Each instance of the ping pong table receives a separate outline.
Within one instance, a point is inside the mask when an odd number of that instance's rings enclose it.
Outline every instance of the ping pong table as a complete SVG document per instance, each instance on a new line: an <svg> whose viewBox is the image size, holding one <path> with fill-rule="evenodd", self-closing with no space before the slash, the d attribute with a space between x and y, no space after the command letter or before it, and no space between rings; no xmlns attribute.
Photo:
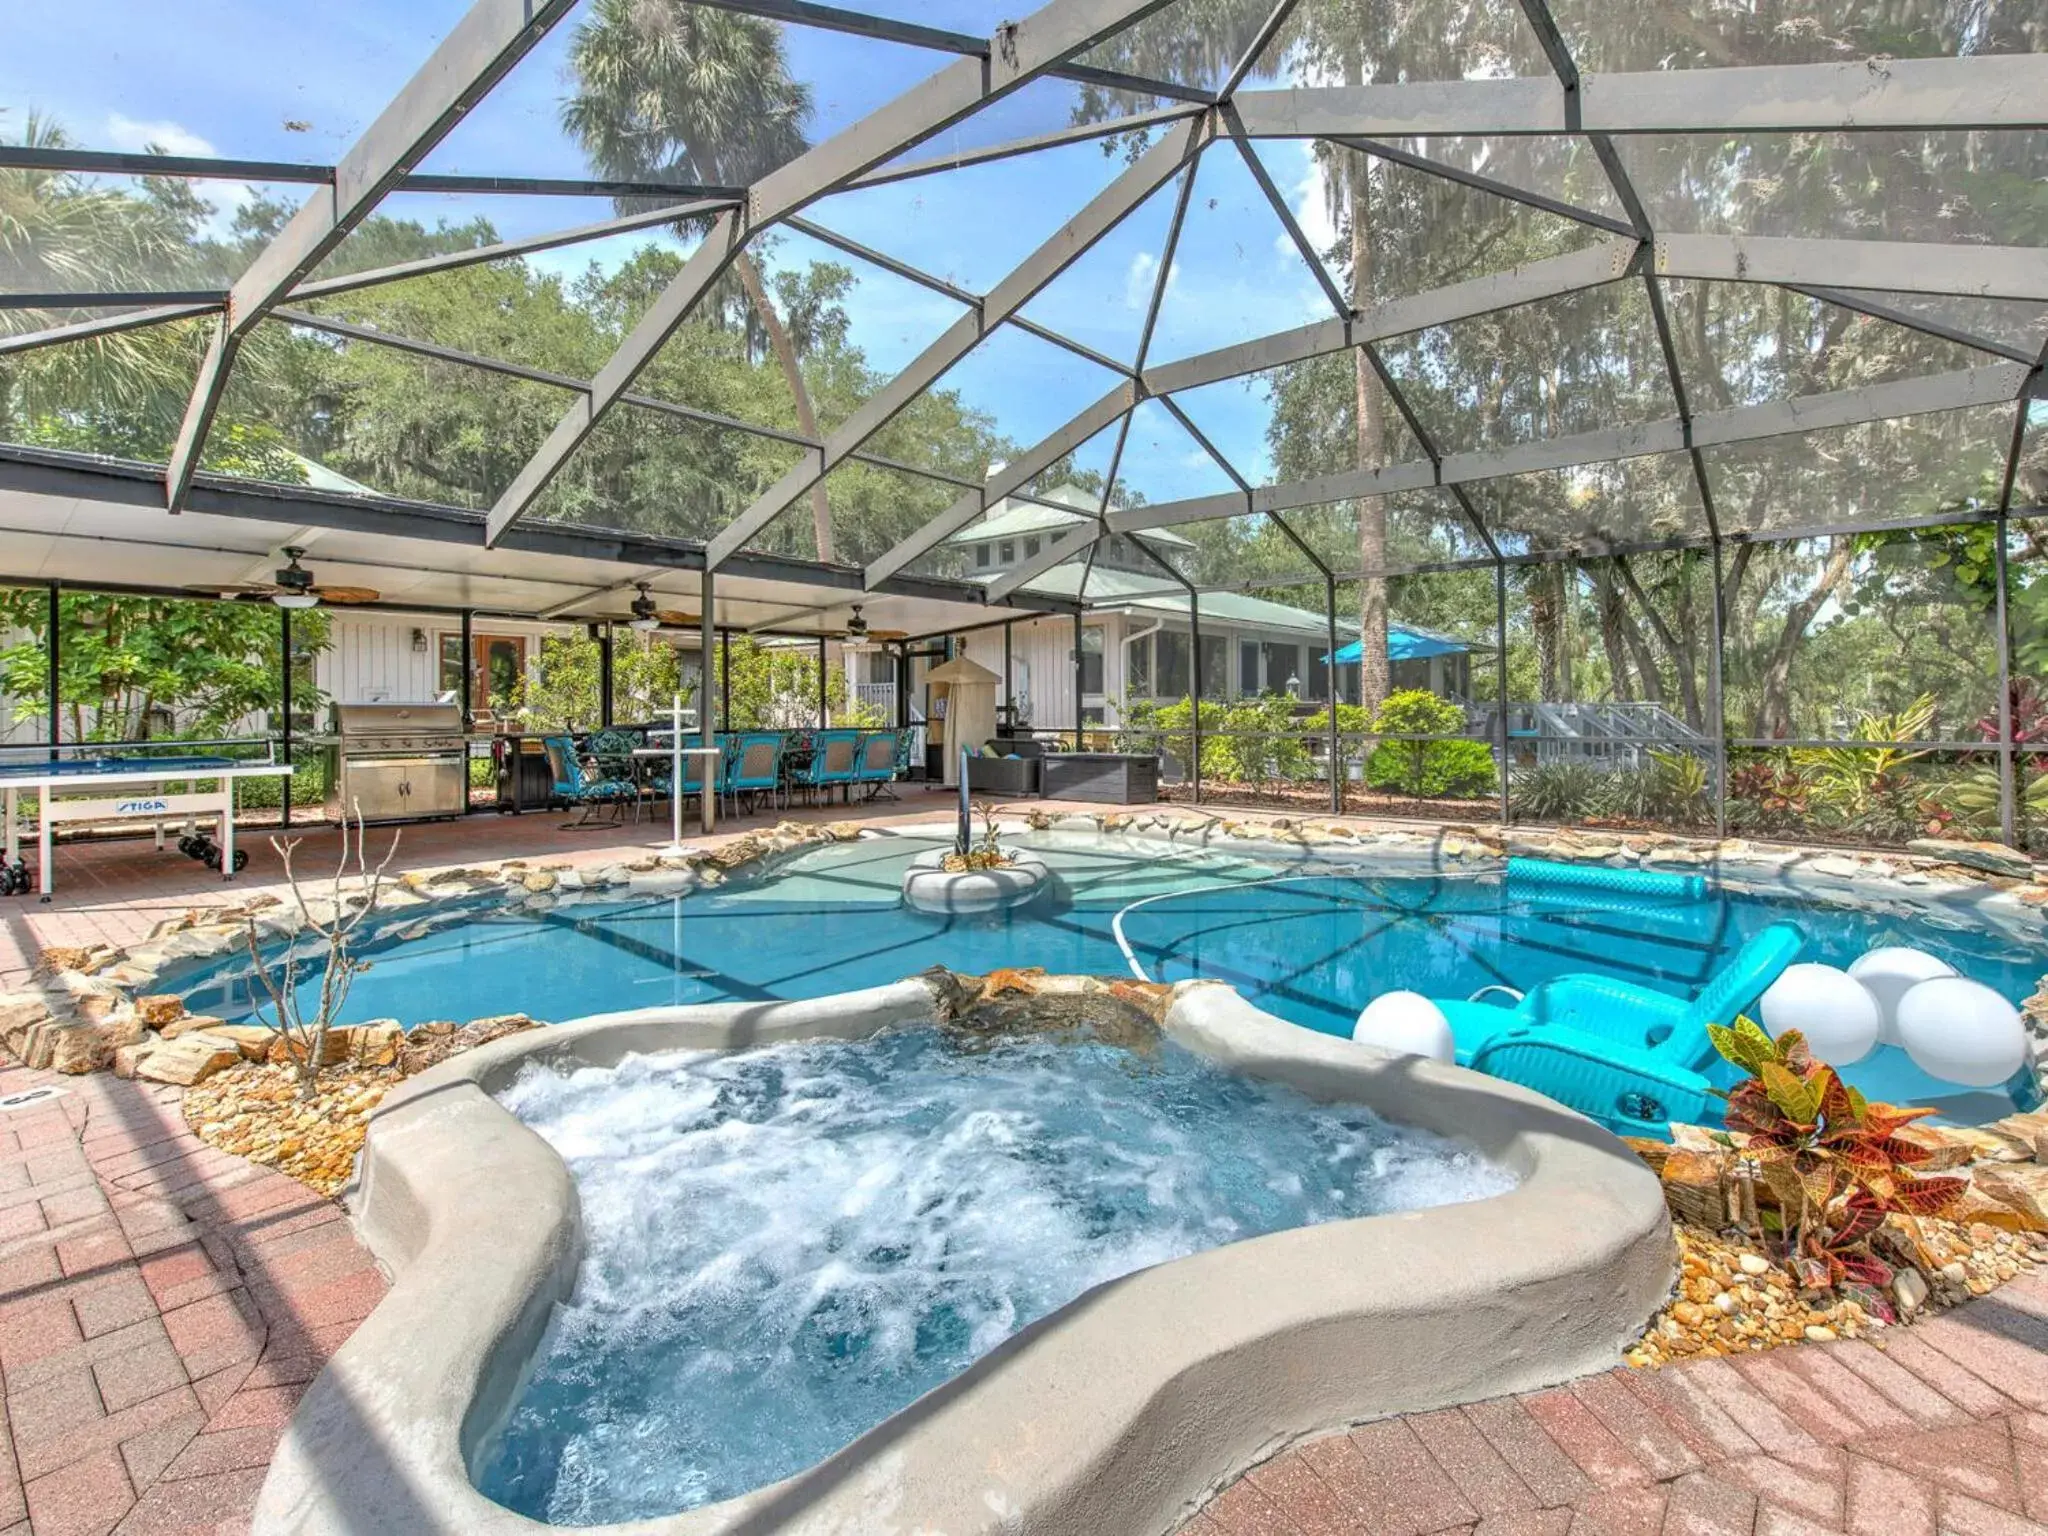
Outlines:
<svg viewBox="0 0 2048 1536"><path fill-rule="evenodd" d="M157 850L163 849L165 824L178 819L191 829L204 817L215 820L222 878L232 879L236 869L234 787L240 779L290 778L292 765L266 760L218 756L88 757L0 764L0 788L4 788L5 856L10 867L19 860L20 837L19 804L22 793L35 792L38 802L39 893L47 899L54 891L53 850L55 827L66 822L153 822Z"/></svg>

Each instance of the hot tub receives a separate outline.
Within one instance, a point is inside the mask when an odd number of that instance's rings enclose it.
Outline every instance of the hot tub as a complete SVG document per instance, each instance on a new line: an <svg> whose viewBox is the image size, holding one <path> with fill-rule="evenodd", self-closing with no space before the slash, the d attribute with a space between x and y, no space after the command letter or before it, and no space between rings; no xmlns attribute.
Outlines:
<svg viewBox="0 0 2048 1536"><path fill-rule="evenodd" d="M878 1531L1140 1533L1169 1531L1217 1483L1297 1437L1367 1418L1531 1388L1609 1365L1667 1292L1674 1253L1657 1182L1623 1146L1578 1117L1511 1085L1298 1030L1209 983L1179 988L1152 1056L1093 1043L1089 1060L994 1044L982 1065L936 1042L934 993L921 981L808 1002L647 1010L516 1037L445 1064L387 1102L373 1122L356 1209L367 1240L395 1272L394 1290L313 1385L281 1444L258 1507L258 1532L516 1532L534 1527L478 1485L559 1520L641 1517L633 1532ZM761 1374L792 1365L762 1333L816 1318L831 1265L863 1267L886 1290L921 1268L882 1250L901 1240L980 1244L946 1310L931 1293L897 1316L813 1333L775 1398L788 1411L747 1420L705 1398L724 1356L743 1406ZM721 1331L683 1302L716 1263L763 1263L762 1238L741 1213L806 1158L846 1155L859 1135L803 1125L817 1103L854 1094L867 1157L783 1235L746 1321ZM958 1221L887 1234L845 1209L860 1201L956 1204ZM679 1405L698 1415L694 1440L643 1460L613 1455L621 1438L673 1432ZM845 1375L847 1402L834 1402L829 1358L895 1349L887 1370ZM729 1205L707 1206L699 1176L723 1151L732 1157ZM948 1320L931 1347L880 1337L913 1315ZM1235 1122L1220 1160L1173 1149ZM636 1382L621 1341L669 1353ZM1000 1145L1035 1117L1054 1152ZM944 1156L910 1132L921 1116L958 1143ZM1145 1194L1145 1178L1184 1179L1197 1197ZM762 1440L735 1460L717 1447L740 1429ZM497 1092L558 1140L570 1161L492 1096ZM684 1172L663 1200L660 1163ZM1245 1186L1219 1197L1225 1167ZM679 1372L693 1384L658 1402Z"/></svg>

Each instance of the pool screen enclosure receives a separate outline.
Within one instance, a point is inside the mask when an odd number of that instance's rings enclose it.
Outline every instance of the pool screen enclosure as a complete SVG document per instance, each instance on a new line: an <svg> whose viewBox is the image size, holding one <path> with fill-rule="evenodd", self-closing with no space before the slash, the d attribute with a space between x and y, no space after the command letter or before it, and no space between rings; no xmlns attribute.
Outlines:
<svg viewBox="0 0 2048 1536"><path fill-rule="evenodd" d="M378 527L500 551L591 547L618 567L548 614L607 623L635 580L672 581L681 603L766 561L818 590L799 631L826 636L847 598L912 588L1067 614L1171 598L1190 637L1188 776L1255 776L1237 696L1205 698L1203 634L1231 636L1234 598L1290 603L1316 620L1297 680L1323 692L1313 738L1335 805L1405 735L1490 742L1506 813L1510 773L1692 758L1667 770L1727 830L1733 805L1793 804L1831 773L1885 787L1944 763L1974 829L2020 843L2047 809L2048 500L2048 14L2033 0L1680 0L1653 13L1572 0L1057 0L1021 15L989 0L824 4L803 0L441 0L370 41L313 12L227 42L247 110L225 111L198 75L91 79L57 18L30 19L0 80L0 170L25 234L0 256L0 493L52 467L152 481L164 516L261 496L309 530ZM1375 710L1427 656L1388 637L1426 632L1472 658L1459 730L1402 731ZM358 100L305 123L269 97L324 56ZM1058 514L1012 540L996 524L1036 507ZM143 144L115 122L200 125ZM692 85L714 67L740 83L729 101ZM1953 813L1900 802L1901 830ZM0 575L38 580L26 545Z"/></svg>

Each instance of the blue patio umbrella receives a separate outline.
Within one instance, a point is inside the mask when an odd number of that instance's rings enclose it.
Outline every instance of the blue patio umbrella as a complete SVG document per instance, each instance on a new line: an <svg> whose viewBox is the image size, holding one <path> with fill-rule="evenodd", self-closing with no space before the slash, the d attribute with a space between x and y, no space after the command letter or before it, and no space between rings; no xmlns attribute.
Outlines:
<svg viewBox="0 0 2048 1536"><path fill-rule="evenodd" d="M1424 659L1437 656L1464 653L1469 647L1455 641L1395 625L1389 625L1387 650L1389 661ZM1336 664L1356 663L1361 659L1361 643L1354 641L1335 652Z"/></svg>

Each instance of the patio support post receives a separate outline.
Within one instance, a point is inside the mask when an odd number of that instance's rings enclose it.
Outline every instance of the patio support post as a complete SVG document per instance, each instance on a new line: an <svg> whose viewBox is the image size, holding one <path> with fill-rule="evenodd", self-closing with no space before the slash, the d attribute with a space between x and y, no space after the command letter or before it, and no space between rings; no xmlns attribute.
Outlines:
<svg viewBox="0 0 2048 1536"><path fill-rule="evenodd" d="M602 625L592 624L589 628L599 644L600 727L609 728L613 723L614 631L610 621L605 621Z"/></svg>
<svg viewBox="0 0 2048 1536"><path fill-rule="evenodd" d="M817 640L818 729L825 729L829 722L827 675L827 650L825 637L821 634Z"/></svg>
<svg viewBox="0 0 2048 1536"><path fill-rule="evenodd" d="M700 677L698 689L700 745L707 749L714 746L716 726L714 703L710 682L710 659L715 640L715 572L707 566L701 573L700 608ZM706 785L710 782L707 772Z"/></svg>
<svg viewBox="0 0 2048 1536"><path fill-rule="evenodd" d="M1083 739L1082 700L1083 640L1083 619L1081 610L1077 608L1073 617L1073 640L1074 644L1073 677L1075 698L1074 709L1074 751L1082 751Z"/></svg>
<svg viewBox="0 0 2048 1536"><path fill-rule="evenodd" d="M1330 799L1333 814L1342 815L1344 811L1343 770L1338 714L1339 693L1337 668L1338 638L1336 611L1336 586L1334 575L1326 569L1324 573L1328 651L1326 665L1326 688L1329 717L1328 744L1331 780Z"/></svg>
<svg viewBox="0 0 2048 1536"><path fill-rule="evenodd" d="M1505 830L1511 823L1509 730L1507 605L1505 567L1496 550L1494 565L1496 581L1496 682L1499 755L1499 799L1501 824Z"/></svg>
<svg viewBox="0 0 2048 1536"><path fill-rule="evenodd" d="M1200 805L1202 789L1201 773L1202 737L1201 708L1203 703L1200 671L1201 659L1201 636L1199 614L1199 595L1191 583L1188 588L1190 628L1190 677L1192 705L1190 782L1192 787L1193 803Z"/></svg>
<svg viewBox="0 0 2048 1536"><path fill-rule="evenodd" d="M51 761L57 760L60 737L60 584L53 581L47 585L47 731L48 755Z"/></svg>
<svg viewBox="0 0 2048 1536"><path fill-rule="evenodd" d="M2011 681L2012 652L2008 597L2008 513L2004 502L2010 499L2009 490L2000 507L1994 527L1994 562L1996 578L1995 613L1998 640L1999 760L2000 812L2001 840L2009 846L2018 847L2016 771Z"/></svg>
<svg viewBox="0 0 2048 1536"><path fill-rule="evenodd" d="M472 666L473 642L473 610L466 607L460 612L459 700L462 726L465 732L472 727L474 710Z"/></svg>
<svg viewBox="0 0 2048 1536"><path fill-rule="evenodd" d="M720 719L729 725L731 718L731 629L720 629L719 633L720 667L720 702L719 713ZM709 681L707 675L704 685L708 694Z"/></svg>
<svg viewBox="0 0 2048 1536"><path fill-rule="evenodd" d="M291 715L292 707L292 673L293 669L291 609L280 607L281 703L282 725L281 731L283 759L288 766L291 762L293 749ZM282 827L290 827L292 803L292 779L288 777L280 781L281 800L280 813Z"/></svg>
<svg viewBox="0 0 2048 1536"><path fill-rule="evenodd" d="M1013 682L1013 639L1014 621L1007 621L1002 625L1004 646L1003 687L1003 703L1011 712L1010 716L1013 732L1015 727Z"/></svg>
<svg viewBox="0 0 2048 1536"><path fill-rule="evenodd" d="M1725 600L1721 542L1717 535L1711 543L1713 586L1711 610L1709 694L1710 706L1713 712L1712 735L1715 765L1715 821L1717 838L1725 839L1727 832L1727 747L1726 714L1723 698L1724 674L1723 649L1724 644Z"/></svg>

